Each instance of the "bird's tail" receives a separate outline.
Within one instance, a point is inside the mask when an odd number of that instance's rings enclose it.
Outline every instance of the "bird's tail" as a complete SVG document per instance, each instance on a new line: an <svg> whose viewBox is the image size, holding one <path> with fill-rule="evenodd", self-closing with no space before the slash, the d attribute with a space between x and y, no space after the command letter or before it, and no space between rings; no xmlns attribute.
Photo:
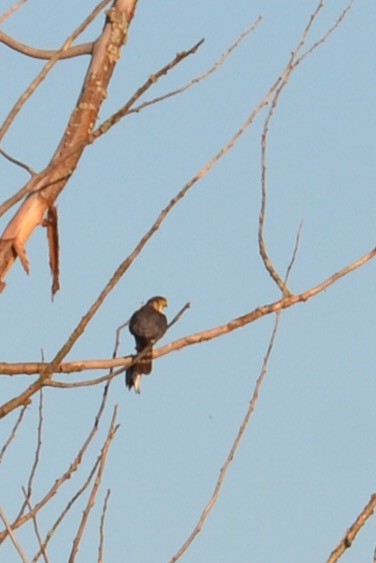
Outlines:
<svg viewBox="0 0 376 563"><path fill-rule="evenodd" d="M140 385L142 374L134 372L134 366L131 366L126 372L126 385L130 391L133 387L135 389L136 393L140 394Z"/></svg>

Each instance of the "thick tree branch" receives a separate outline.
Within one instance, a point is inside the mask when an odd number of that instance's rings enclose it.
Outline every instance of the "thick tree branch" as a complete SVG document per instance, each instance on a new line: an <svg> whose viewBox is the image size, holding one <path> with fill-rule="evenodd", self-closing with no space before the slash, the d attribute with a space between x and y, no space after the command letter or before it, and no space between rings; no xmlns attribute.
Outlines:
<svg viewBox="0 0 376 563"><path fill-rule="evenodd" d="M46 180L49 185L40 193L33 193L28 196L6 228L2 236L0 259L0 280L4 286L4 278L19 254L17 248L24 249L27 242L36 227L41 224L45 213L48 208L60 194L77 165L87 140L97 119L99 110L106 96L106 90L116 64L120 56L121 48L126 41L128 28L133 17L137 0L114 0L112 8L108 12L103 31L96 43L83 87L76 106L72 114L62 140L51 162L52 166L55 160L63 157L63 164L54 168L50 175L46 175ZM69 158L64 159L64 155L71 150L72 146L83 143L82 149L74 152Z"/></svg>

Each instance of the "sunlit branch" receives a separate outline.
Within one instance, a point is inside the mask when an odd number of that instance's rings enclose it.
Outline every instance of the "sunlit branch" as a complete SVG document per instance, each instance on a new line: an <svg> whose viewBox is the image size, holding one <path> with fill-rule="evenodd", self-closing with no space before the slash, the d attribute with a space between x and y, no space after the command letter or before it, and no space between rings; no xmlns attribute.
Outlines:
<svg viewBox="0 0 376 563"><path fill-rule="evenodd" d="M127 108L131 107L147 89L154 85L160 77L166 74L173 68L191 54L195 53L204 40L202 40L189 50L178 54L173 60L151 76L137 91L130 99L126 105L100 125L86 138L77 143L71 148L65 151L64 154L53 160L46 169L34 176L32 180L22 187L18 192L14 194L0 205L0 217L13 206L30 193L34 191L39 191L51 185L50 177L52 172L60 166L72 156L79 151L83 150L86 146L92 143L106 133L123 117L128 113Z"/></svg>
<svg viewBox="0 0 376 563"><path fill-rule="evenodd" d="M134 103L144 94L147 89L155 84L158 79L174 67L179 62L191 53L192 49L184 52L186 55L182 58L182 53L178 54L173 61L155 73L141 86L124 106L117 112L97 127L87 139L77 144L70 150L61 157L48 166L48 168L37 175L32 182L28 183L9 199L3 202L0 206L0 217L30 192L43 189L48 186L43 180L46 175L50 173L76 152L98 139L119 121L116 117L119 113L124 113L124 117L134 112L138 112L143 108L185 91L192 86L200 82L212 73L220 68L231 53L241 42L246 36L254 30L262 18L258 18L246 31L239 36L236 40L214 65L202 74L194 78L187 84L176 91L170 92L163 96L143 103L134 108ZM193 49L197 49L198 43Z"/></svg>
<svg viewBox="0 0 376 563"><path fill-rule="evenodd" d="M243 32L236 40L208 70L190 80L189 82L177 89L152 99L144 101L137 106L134 106L135 99L131 106L127 105L129 108L127 112L128 115L139 112L145 108L182 93L194 86L198 84L220 68L226 61L230 55L250 33L252 33L262 20L260 16L256 21Z"/></svg>
<svg viewBox="0 0 376 563"><path fill-rule="evenodd" d="M47 75L60 58L63 52L69 49L74 40L82 33L95 18L111 0L102 0L90 14L64 42L62 46L49 60L42 70L21 96L11 110L0 129L0 140L2 140L13 121L26 102L35 91L41 82L45 79Z"/></svg>
<svg viewBox="0 0 376 563"><path fill-rule="evenodd" d="M354 262L335 273L319 284L299 294L290 294L273 303L260 306L248 313L232 320L225 324L190 335L181 338L152 352L153 360L177 350L222 336L253 322L264 316L269 315L307 301L327 289L337 281L364 265L371 260L376 257L376 247L369 252ZM132 356L127 357L101 360L85 360L62 363L56 366L55 373L73 373L88 370L110 369L120 367L122 371L130 366L133 360ZM36 375L51 367L50 363L37 363L29 362L12 364L1 362L0 367L0 374L11 375L18 375L23 374ZM71 384L67 383L66 386L78 386L78 383L87 386L89 382L76 382ZM108 375L97 380L94 384L101 383L109 378ZM58 382L48 381L45 386L54 386ZM4 414L4 405L0 409L0 419ZM58 383L57 388L66 384Z"/></svg>
<svg viewBox="0 0 376 563"><path fill-rule="evenodd" d="M1 16L0 17L0 25L7 19L15 12L23 6L27 1L28 0L20 0L17 2L12 6Z"/></svg>
<svg viewBox="0 0 376 563"><path fill-rule="evenodd" d="M50 59L55 56L60 52L55 50L47 50L34 48L23 43L13 38L0 30L0 42L6 45L12 49L26 56L38 59ZM70 48L59 54L58 59L61 60L75 57L88 54L92 54L94 42L90 42L79 45L70 47Z"/></svg>
<svg viewBox="0 0 376 563"><path fill-rule="evenodd" d="M347 531L344 537L330 555L326 563L336 563L345 552L349 548L350 548L357 535L366 522L373 514L376 508L376 494L372 494L370 500L356 519L355 521Z"/></svg>

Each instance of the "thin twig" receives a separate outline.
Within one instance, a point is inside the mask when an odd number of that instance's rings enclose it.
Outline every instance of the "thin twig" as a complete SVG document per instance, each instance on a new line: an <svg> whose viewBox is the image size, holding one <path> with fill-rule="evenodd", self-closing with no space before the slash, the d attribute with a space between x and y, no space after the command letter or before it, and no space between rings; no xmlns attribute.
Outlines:
<svg viewBox="0 0 376 563"><path fill-rule="evenodd" d="M128 110L127 114L137 113L145 108L182 93L194 86L198 84L220 68L225 62L230 55L249 34L253 32L262 20L261 16L256 19L242 34L238 36L234 43L229 47L211 67L201 74L192 79L184 85L176 89L165 94L152 99L144 101L137 106L133 106Z"/></svg>
<svg viewBox="0 0 376 563"><path fill-rule="evenodd" d="M33 465L32 465L29 477L25 496L25 500L16 519L17 520L22 516L29 500L31 499L33 482L36 474L37 469L39 464L42 445L43 416L43 389L41 389L39 395L38 420L37 438L37 442L34 459Z"/></svg>
<svg viewBox="0 0 376 563"><path fill-rule="evenodd" d="M20 0L17 2L11 7L1 16L0 17L0 25L16 11L24 5L27 1L28 0Z"/></svg>
<svg viewBox="0 0 376 563"><path fill-rule="evenodd" d="M151 75L129 100L126 104L102 123L92 134L92 138L93 140L98 138L105 133L123 118L127 114L129 113L129 110L140 97L163 76L189 56L195 54L204 41L204 39L199 40L193 47L186 51L183 51L177 54L174 59L155 73Z"/></svg>
<svg viewBox="0 0 376 563"><path fill-rule="evenodd" d="M47 533L44 541L42 547L45 549L55 533L61 523L69 512L72 507L75 503L82 495L86 491L93 479L95 475L100 462L101 456L98 456L84 483L76 492L68 502L56 520ZM40 549L35 555L32 561L32 563L37 561L41 555L43 549Z"/></svg>
<svg viewBox="0 0 376 563"><path fill-rule="evenodd" d="M218 499L228 470L234 458L252 415L258 399L262 384L266 375L268 363L273 347L278 328L281 311L276 314L275 322L267 351L263 361L262 369L256 383L250 403L242 422L237 435L234 441L224 464L220 470L219 475L214 490L210 499L206 505L194 529L180 549L174 554L169 563L175 563L187 550L200 532L208 516Z"/></svg>
<svg viewBox="0 0 376 563"><path fill-rule="evenodd" d="M46 545L44 545L41 536L36 515L34 514L32 518L34 530L40 549L38 559L41 555L46 563L49 563L49 561L46 550ZM33 507L32 507L28 493L24 487L22 489L25 497L25 501L28 508L31 512L33 511Z"/></svg>
<svg viewBox="0 0 376 563"><path fill-rule="evenodd" d="M332 27L328 29L328 31L318 40L305 52L295 61L294 65L296 66L299 64L308 56L321 45L325 42L332 33L337 30L337 29L343 21L352 7L355 0L351 0L350 2L343 11L338 18Z"/></svg>
<svg viewBox="0 0 376 563"><path fill-rule="evenodd" d="M266 353L264 357L260 373L255 385L253 393L247 410L243 419L236 437L231 447L224 464L221 469L212 495L205 507L194 529L188 538L175 555L171 558L170 563L174 563L186 552L202 529L209 514L215 505L219 497L228 469L233 461L241 441L248 426L258 400L262 385L266 375L269 361L274 345L275 339L277 334L282 311L281 310L276 313L274 325ZM286 274L284 282L284 288L286 286L291 270L295 260L299 244L299 231L298 233L292 255Z"/></svg>
<svg viewBox="0 0 376 563"><path fill-rule="evenodd" d="M267 142L270 128L270 124L275 112L282 93L288 83L292 73L303 60L325 42L328 37L337 29L344 19L351 7L353 1L343 10L333 26L310 48L298 58L299 53L305 45L312 26L324 5L323 1L320 0L309 20L295 49L291 54L289 61L277 82L269 111L264 123L263 132L261 138L261 206L259 214L258 240L259 248L259 252L267 271L279 288L287 294L289 290L283 287L283 281L271 261L266 248L264 234L264 230L266 215L267 171Z"/></svg>
<svg viewBox="0 0 376 563"><path fill-rule="evenodd" d="M111 489L108 489L105 496L101 517L100 523L99 536L100 536L98 550L98 563L103 563L104 559L103 560L104 544L105 534L104 532L105 520L107 512L109 498L111 493Z"/></svg>
<svg viewBox="0 0 376 563"><path fill-rule="evenodd" d="M363 526L366 522L373 514L376 508L376 494L374 493L367 504L351 526L347 531L344 537L333 551L327 561L327 563L336 563L348 548L350 548L357 535Z"/></svg>
<svg viewBox="0 0 376 563"><path fill-rule="evenodd" d="M28 563L28 560L25 553L22 548L14 534L13 530L10 524L5 515L3 510L0 505L0 517L4 524L6 528L8 534L11 539L12 542L24 563Z"/></svg>
<svg viewBox="0 0 376 563"><path fill-rule="evenodd" d="M20 410L19 414L10 434L9 437L2 448L0 452L0 464L2 463L4 455L9 446L15 437L18 429L19 427L22 422L24 416L27 409L27 405L24 405Z"/></svg>
<svg viewBox="0 0 376 563"><path fill-rule="evenodd" d="M175 316L170 322L168 325L168 330L176 323L180 320L181 317L185 312L187 310L190 308L191 304L190 302L187 302L182 308Z"/></svg>
<svg viewBox="0 0 376 563"><path fill-rule="evenodd" d="M117 406L115 406L110 426L107 437L100 456L100 461L95 481L80 523L78 530L73 542L73 545L69 559L69 563L74 563L87 523L91 510L95 504L97 494L100 487L105 466L110 446L120 425L116 425Z"/></svg>
<svg viewBox="0 0 376 563"><path fill-rule="evenodd" d="M261 205L259 215L258 240L259 248L259 252L267 271L282 292L287 295L289 291L270 259L266 247L264 235L264 229L266 217L267 183L267 143L270 127L270 123L273 117L281 95L288 82L291 75L295 67L293 64L299 52L303 47L307 38L309 32L315 20L323 6L322 0L320 1L310 18L294 51L292 52L288 62L278 80L278 84L273 95L271 105L264 123L263 131L261 137Z"/></svg>
<svg viewBox="0 0 376 563"><path fill-rule="evenodd" d="M29 57L43 60L50 59L56 55L59 52L55 50L47 50L34 48L19 41L8 35L0 29L0 42L6 45L12 49L20 53ZM95 42L89 42L83 44L71 47L62 53L59 54L59 60L61 60L75 57L88 54L92 54Z"/></svg>
<svg viewBox="0 0 376 563"><path fill-rule="evenodd" d="M37 173L33 168L19 160L13 157L8 153L2 149L0 147L0 154L9 161L26 170L31 176L35 176Z"/></svg>

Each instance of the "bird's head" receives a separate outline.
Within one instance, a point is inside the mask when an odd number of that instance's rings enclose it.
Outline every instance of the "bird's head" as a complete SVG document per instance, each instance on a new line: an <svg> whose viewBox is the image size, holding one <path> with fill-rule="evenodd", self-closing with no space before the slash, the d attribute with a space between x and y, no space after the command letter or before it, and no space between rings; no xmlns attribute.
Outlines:
<svg viewBox="0 0 376 563"><path fill-rule="evenodd" d="M168 307L168 302L166 298L162 296L156 296L151 298L147 301L147 305L151 305L154 309L160 312L163 312L164 308Z"/></svg>

